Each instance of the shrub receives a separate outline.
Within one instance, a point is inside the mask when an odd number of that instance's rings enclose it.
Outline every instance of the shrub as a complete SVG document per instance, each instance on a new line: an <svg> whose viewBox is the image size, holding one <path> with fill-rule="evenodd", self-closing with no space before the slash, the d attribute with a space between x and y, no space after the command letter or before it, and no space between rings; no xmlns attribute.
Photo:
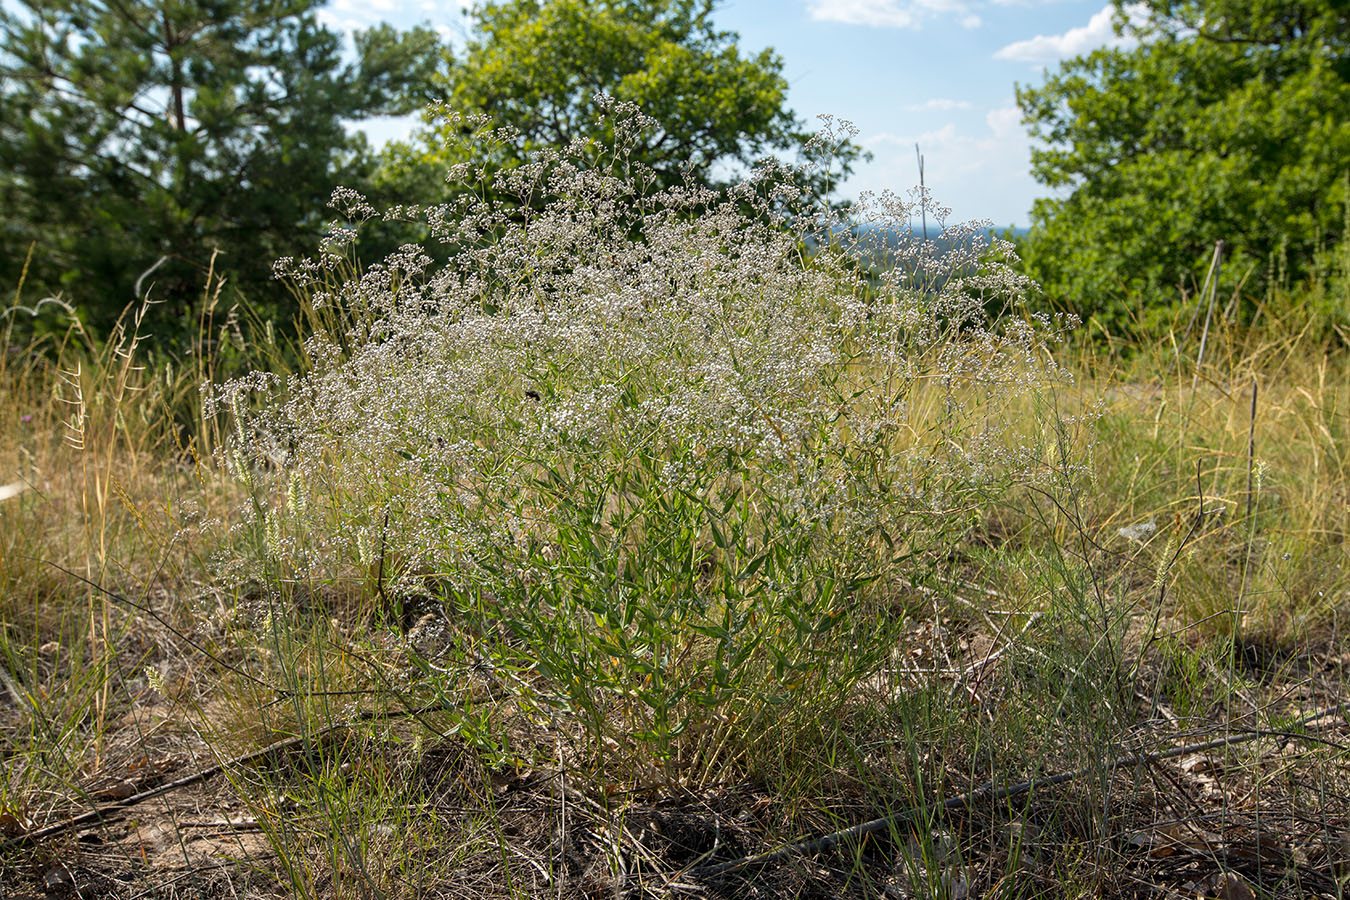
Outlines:
<svg viewBox="0 0 1350 900"><path fill-rule="evenodd" d="M420 671L453 698L460 674L487 669L530 715L573 720L590 759L617 748L668 771L705 771L747 741L790 737L806 709L845 701L886 656L895 610L968 522L978 498L1032 472L1035 454L1000 411L1063 375L1045 349L1068 323L987 313L1017 306L1035 286L1012 271L1011 244L989 238L985 223L947 227L941 252L907 227L927 197L867 196L845 214L798 187L819 173L768 163L723 197L693 184L664 188L631 154L657 125L629 106L609 102L616 142L543 149L512 169L492 165L500 133L476 118L452 123L481 149L481 166L457 165L449 177L485 185L447 205L377 212L354 192L335 192L334 205L346 218L315 258L278 266L314 309L306 371L284 378L258 373L224 386L217 399L236 414L236 442L225 452L232 471L254 489L256 547L244 575L317 581L359 573L379 600L433 593L449 612L441 626L454 635ZM343 260L364 221L397 217L422 224L437 247L407 246L361 273ZM830 124L816 137L815 159L848 133Z"/></svg>

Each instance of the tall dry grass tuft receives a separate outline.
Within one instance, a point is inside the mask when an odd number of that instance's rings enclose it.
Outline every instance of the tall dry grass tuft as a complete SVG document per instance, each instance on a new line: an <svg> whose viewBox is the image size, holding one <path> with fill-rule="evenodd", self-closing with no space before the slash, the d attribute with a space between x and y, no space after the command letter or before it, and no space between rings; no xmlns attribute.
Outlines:
<svg viewBox="0 0 1350 900"><path fill-rule="evenodd" d="M1129 355L1092 355L1086 346L1076 367L1088 396L1106 400L1095 434L1093 495L1094 539L1149 568L1171 553L1195 510L1205 509L1204 527L1176 562L1174 597L1177 621L1201 635L1236 635L1280 648L1324 639L1350 601L1350 504L1346 503L1350 473L1345 448L1350 437L1350 374L1339 338L1299 311L1280 317L1263 307L1256 329L1218 318L1209 340L1208 359L1198 366L1196 337L1183 344L1178 334L1161 348L1134 348ZM1121 539L1120 530L1151 522L1145 539Z"/></svg>
<svg viewBox="0 0 1350 900"><path fill-rule="evenodd" d="M67 790L104 764L105 737L145 690L140 670L166 654L147 627L147 609L166 621L180 620L202 582L208 549L193 538L212 518L229 510L228 487L199 468L195 441L185 441L179 424L185 410L200 406L197 373L150 352L154 338L142 329L150 298L130 306L105 339L88 334L75 311L56 297L25 304L20 283L0 325L0 482L16 485L0 503L0 669L6 691L6 742L16 761L0 784L0 807L10 809L35 792Z"/></svg>

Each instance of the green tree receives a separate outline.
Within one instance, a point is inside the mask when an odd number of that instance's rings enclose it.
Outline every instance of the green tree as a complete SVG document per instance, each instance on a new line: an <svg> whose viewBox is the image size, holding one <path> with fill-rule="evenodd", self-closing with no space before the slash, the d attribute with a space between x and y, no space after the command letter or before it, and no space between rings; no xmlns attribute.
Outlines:
<svg viewBox="0 0 1350 900"><path fill-rule="evenodd" d="M634 103L659 124L633 158L652 168L666 185L687 177L706 186L721 184L733 164L749 165L772 152L799 149L808 136L786 103L788 85L782 74L782 59L770 49L748 56L737 47L737 33L719 30L711 22L716 0L492 0L473 8L471 34L460 55L448 56L437 80L446 108L460 113L488 115L496 125L515 129L519 136L502 161L507 166L533 148L566 145L575 139L613 140L595 97L601 92L617 101ZM433 181L454 159L452 123L434 120L410 142L392 146L386 156L385 179L404 193L447 190ZM835 174L848 170L860 151L847 142L836 158Z"/></svg>
<svg viewBox="0 0 1350 900"><path fill-rule="evenodd" d="M217 269L247 292L268 284L271 262L279 256L310 251L323 226L329 194L337 184L361 181L371 166L362 135L349 133L344 123L373 115L406 113L426 102L431 73L439 57L436 36L425 28L403 33L384 26L355 35L355 59L344 58L340 36L318 24L315 0L15 0L0 8L0 283L14 285L31 243L36 242L27 291L61 292L98 325L105 324L133 299L139 277L159 264L141 283L180 321L202 291L206 269L218 249Z"/></svg>
<svg viewBox="0 0 1350 900"><path fill-rule="evenodd" d="M1033 275L1063 304L1119 324L1141 301L1156 311L1203 277L1216 240L1226 242L1225 289L1243 285L1245 296L1258 296L1279 271L1293 278L1308 270L1318 252L1342 236L1350 155L1350 7L1342 0L1159 0L1128 6L1117 0L1117 28L1139 40L1133 48L1103 49L1066 62L1039 88L1018 88L1018 100L1034 141L1032 160L1034 176L1057 195L1036 202L1022 252Z"/></svg>

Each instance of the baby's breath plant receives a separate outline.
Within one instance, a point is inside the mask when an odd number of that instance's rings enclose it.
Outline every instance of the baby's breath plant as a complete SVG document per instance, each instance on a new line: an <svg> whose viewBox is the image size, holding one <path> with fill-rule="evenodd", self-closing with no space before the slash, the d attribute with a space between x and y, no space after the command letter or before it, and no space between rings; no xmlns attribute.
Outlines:
<svg viewBox="0 0 1350 900"><path fill-rule="evenodd" d="M706 778L758 740L790 740L812 705L849 703L857 683L884 662L901 597L938 561L984 495L1028 474L1036 454L1002 413L1017 398L1063 377L1045 348L1066 325L1017 312L1033 285L1013 272L1011 245L989 237L987 223L945 227L941 241L924 241L908 227L929 197L866 196L845 212L801 188L813 170L767 163L724 194L691 184L663 188L632 154L659 126L628 105L607 102L616 142L540 149L514 169L496 165L493 150L504 135L479 118L454 121L481 162L456 166L448 177L465 187L449 204L378 211L353 191L336 191L332 205L344 216L313 259L281 261L277 269L320 313L305 348L308 369L280 380L258 372L217 392L239 426L225 462L255 490L256 572L313 580L359 577L379 600L431 593L444 603L454 641L420 670L450 698L461 688L447 673L489 666L535 721L570 722L589 761L614 752L684 778ZM415 222L429 236L358 272L347 253L365 223L381 218ZM820 161L847 132L831 123L807 157Z"/></svg>

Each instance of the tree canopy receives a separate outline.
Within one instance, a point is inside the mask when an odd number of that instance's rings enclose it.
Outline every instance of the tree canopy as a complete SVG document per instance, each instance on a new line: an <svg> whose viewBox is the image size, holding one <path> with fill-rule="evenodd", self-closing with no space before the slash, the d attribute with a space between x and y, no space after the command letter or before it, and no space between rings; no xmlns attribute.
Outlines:
<svg viewBox="0 0 1350 900"><path fill-rule="evenodd" d="M13 285L35 241L27 289L65 294L96 324L106 324L133 296L139 277L158 264L142 284L180 316L192 297L200 296L214 250L221 251L217 266L245 290L265 283L275 257L311 250L324 221L326 201L335 185L361 180L370 167L362 136L349 134L344 122L375 115L407 113L429 100L429 77L438 57L436 35L425 28L403 33L384 26L355 35L355 61L344 57L340 36L318 24L313 0L17 0L0 8L0 282Z"/></svg>
<svg viewBox="0 0 1350 900"><path fill-rule="evenodd" d="M493 0L478 4L471 12L472 30L463 52L448 56L436 79L446 109L489 116L496 125L514 129L519 136L510 151L519 160L527 150L593 137L610 142L596 94L637 105L659 124L634 157L651 168L668 184L684 178L713 186L726 179L731 164L749 165L769 153L801 148L808 134L786 104L787 88L780 57L770 49L749 55L738 49L736 33L716 29L711 19L716 0ZM458 162L447 143L456 124L436 120L411 142L396 146L386 157L386 178L393 184L422 179L421 188L433 170L426 165ZM848 143L835 163L846 168L856 159L859 149Z"/></svg>
<svg viewBox="0 0 1350 900"><path fill-rule="evenodd" d="M1056 195L1036 202L1023 250L1029 268L1051 295L1073 308L1108 318L1123 316L1132 304L1177 299L1179 285L1191 286L1202 277L1216 241L1224 240L1229 259L1224 276L1230 287L1243 282L1250 296L1281 271L1293 276L1307 270L1318 252L1344 235L1350 153L1350 6L1341 0L1155 0L1128 5L1117 0L1117 27L1138 40L1134 47L1102 49L1066 62L1039 87L1018 87L1018 100L1034 141L1033 174Z"/></svg>

